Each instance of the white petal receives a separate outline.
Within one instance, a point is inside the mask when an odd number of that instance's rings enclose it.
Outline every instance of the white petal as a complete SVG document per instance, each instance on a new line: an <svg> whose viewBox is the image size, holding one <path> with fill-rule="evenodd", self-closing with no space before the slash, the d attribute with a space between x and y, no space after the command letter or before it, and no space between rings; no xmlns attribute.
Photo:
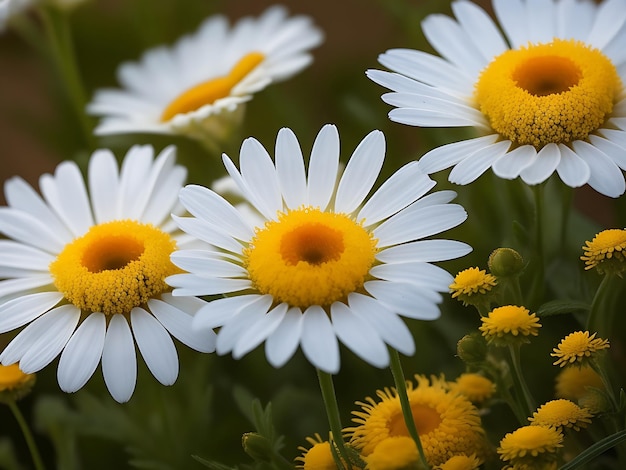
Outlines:
<svg viewBox="0 0 626 470"><path fill-rule="evenodd" d="M59 303L63 298L63 294L56 292L41 292L27 295L13 299L0 305L0 332L7 332L26 324L30 322Z"/></svg>
<svg viewBox="0 0 626 470"><path fill-rule="evenodd" d="M20 362L20 369L26 373L33 373L42 369L57 357L75 330L80 317L80 310L72 305L64 305L51 310L38 318L30 324L16 336L0 355L0 359L4 365Z"/></svg>
<svg viewBox="0 0 626 470"><path fill-rule="evenodd" d="M119 181L118 175L119 171L116 158L110 150L97 150L91 157L89 164L88 175L90 193L93 211L96 223L101 223L113 220L117 218L117 196Z"/></svg>
<svg viewBox="0 0 626 470"><path fill-rule="evenodd" d="M296 308L290 308L278 326L268 337L265 343L265 351L268 362L275 368L282 367L294 354L299 344L302 332L303 318L302 312Z"/></svg>
<svg viewBox="0 0 626 470"><path fill-rule="evenodd" d="M528 27L528 36L527 40L532 43L546 43L552 41L556 34L557 29L555 11L555 4L557 3L552 0L526 0L526 20Z"/></svg>
<svg viewBox="0 0 626 470"><path fill-rule="evenodd" d="M234 358L238 359L242 357L246 354L251 351L264 341L276 330L282 321L288 309L287 303L282 303L277 306L265 314L262 319L249 328L248 330L242 333L240 337L236 342L232 353Z"/></svg>
<svg viewBox="0 0 626 470"><path fill-rule="evenodd" d="M404 262L395 264L383 264L375 266L369 271L371 275L387 281L413 284L417 286L442 292L447 292L450 285L454 280L450 274L442 268L428 263L418 262Z"/></svg>
<svg viewBox="0 0 626 470"><path fill-rule="evenodd" d="M563 144L559 144L559 149L561 153L561 160L557 168L557 172L564 183L571 187L579 187L585 184L589 179L591 172L588 164L567 146Z"/></svg>
<svg viewBox="0 0 626 470"><path fill-rule="evenodd" d="M10 240L0 240L0 266L7 266L19 268L27 270L39 271L41 274L49 272L49 265L56 259L51 254L34 247Z"/></svg>
<svg viewBox="0 0 626 470"><path fill-rule="evenodd" d="M542 148L537 155L537 158L527 167L520 173L520 176L525 183L532 185L541 183L550 177L558 166L560 162L560 152L558 147L555 143L550 143Z"/></svg>
<svg viewBox="0 0 626 470"><path fill-rule="evenodd" d="M411 162L401 168L382 184L380 188L376 191L359 212L357 216L357 220L364 220L364 226L370 226L387 218L409 205L422 196L433 187L436 183L432 180L422 171L417 162Z"/></svg>
<svg viewBox="0 0 626 470"><path fill-rule="evenodd" d="M495 143L498 137L495 133L486 136L457 142L438 147L428 152L420 158L419 163L421 169L427 174L431 174L455 165L476 152L481 151L487 147Z"/></svg>
<svg viewBox="0 0 626 470"><path fill-rule="evenodd" d="M590 169L591 173L588 182L590 186L600 193L613 198L618 197L624 193L626 186L621 169L605 154L600 150L589 143L578 140L573 142L574 151L586 162Z"/></svg>
<svg viewBox="0 0 626 470"><path fill-rule="evenodd" d="M288 208L295 209L306 203L306 178L303 155L298 141L294 133L289 128L282 128L279 132L277 138L275 151L276 169L282 193L285 203Z"/></svg>
<svg viewBox="0 0 626 470"><path fill-rule="evenodd" d="M338 186L335 203L335 212L349 214L356 210L361 204L373 186L381 170L385 155L385 141L383 133L379 131L373 131L366 136L356 148L345 169Z"/></svg>
<svg viewBox="0 0 626 470"><path fill-rule="evenodd" d="M15 296L23 297L34 291L42 291L42 288L53 284L53 278L49 275L46 274L42 275L34 275L22 278L7 279L0 281L0 298L4 302L10 300ZM2 318L0 318L0 325L2 325ZM0 331L2 330L2 327L0 326Z"/></svg>
<svg viewBox="0 0 626 470"><path fill-rule="evenodd" d="M498 177L506 179L514 179L518 177L523 170L534 162L537 157L537 151L532 145L523 145L512 150L504 155L492 165L492 170Z"/></svg>
<svg viewBox="0 0 626 470"><path fill-rule="evenodd" d="M171 260L175 265L184 270L199 276L208 278L219 277L243 277L247 275L247 271L243 267L225 259L217 259L213 253L203 250L182 250L171 253Z"/></svg>
<svg viewBox="0 0 626 470"><path fill-rule="evenodd" d="M178 356L173 342L167 330L157 321L155 317L143 309L135 307L131 311L131 323L134 336L138 347L145 362L149 369L157 380L164 385L172 385L177 379L179 368Z"/></svg>
<svg viewBox="0 0 626 470"><path fill-rule="evenodd" d="M269 219L275 219L278 212L283 209L282 198L277 173L271 158L264 147L255 138L248 138L243 142L240 152L240 167L241 175L248 189L254 196L254 200L260 204L257 208L263 215Z"/></svg>
<svg viewBox="0 0 626 470"><path fill-rule="evenodd" d="M331 317L333 328L339 340L343 343L358 356L370 364L380 368L385 367L389 365L389 353L385 344L378 333L369 322L363 320L360 316L360 312L356 313L350 308L342 302L336 302L331 305Z"/></svg>
<svg viewBox="0 0 626 470"><path fill-rule="evenodd" d="M60 234L49 231L47 226L40 220L25 212L8 208L0 207L0 231L9 238L54 254L58 254L64 247L68 240L61 239Z"/></svg>
<svg viewBox="0 0 626 470"><path fill-rule="evenodd" d="M321 211L325 210L333 194L338 173L340 145L338 132L334 125L325 125L320 131L315 139L311 153L308 176L307 193L308 204L314 207L319 207Z"/></svg>
<svg viewBox="0 0 626 470"><path fill-rule="evenodd" d="M526 12L522 0L493 0L493 9L500 25L504 31L511 45L515 48L526 44L529 39L526 21Z"/></svg>
<svg viewBox="0 0 626 470"><path fill-rule="evenodd" d="M457 19L469 38L474 44L488 64L494 58L507 50L508 46L493 21L485 11L473 2L465 1L456 1L452 3L452 9Z"/></svg>
<svg viewBox="0 0 626 470"><path fill-rule="evenodd" d="M82 388L93 374L102 356L106 330L106 321L103 313L91 313L78 327L66 345L61 355L57 372L59 386L64 392L72 393Z"/></svg>
<svg viewBox="0 0 626 470"><path fill-rule="evenodd" d="M167 302L156 299L149 299L148 304L150 311L155 317L167 330L170 334L186 345L196 350L196 351L209 353L215 351L215 346L216 334L211 330L197 330L192 327L194 316Z"/></svg>
<svg viewBox="0 0 626 470"><path fill-rule="evenodd" d="M120 174L117 202L117 218L126 218L139 220L145 206L146 200L146 196L144 192L144 185L150 180L150 171L153 163L154 151L153 147L148 145L134 145L128 151L123 159Z"/></svg>
<svg viewBox="0 0 626 470"><path fill-rule="evenodd" d="M393 313L375 299L369 296L355 293L351 293L348 297L348 302L352 311L357 312L359 317L368 322L378 333L383 340L393 348L406 355L412 355L415 351L415 345L412 334L404 322L394 313Z"/></svg>
<svg viewBox="0 0 626 470"><path fill-rule="evenodd" d="M626 19L626 3L622 0L607 0L599 4L593 27L586 39L586 42L599 49L603 49L624 26Z"/></svg>
<svg viewBox="0 0 626 470"><path fill-rule="evenodd" d="M102 357L102 370L106 386L113 398L117 401L121 403L127 402L131 397L135 388L137 376L137 368L135 348L131 331L126 319L122 315L116 314L110 320L106 334Z"/></svg>
<svg viewBox="0 0 626 470"><path fill-rule="evenodd" d="M378 252L376 258L380 261L386 263L411 262L429 262L442 261L459 258L471 252L472 248L467 244L459 241L438 239L440 240L421 240L391 247Z"/></svg>
<svg viewBox="0 0 626 470"><path fill-rule="evenodd" d="M622 170L626 170L626 132L622 132L613 130L605 130L601 133L605 134L606 138L595 135L589 135L588 137L591 144L599 149L615 162Z"/></svg>
<svg viewBox="0 0 626 470"><path fill-rule="evenodd" d="M231 236L221 230L221 227L194 217L185 217L171 216L180 229L191 236L217 247L235 253L241 253L243 247L241 243Z"/></svg>
<svg viewBox="0 0 626 470"><path fill-rule="evenodd" d="M468 156L453 168L449 176L449 181L458 184L465 185L471 183L484 173L489 168L501 157L507 152L511 144L511 141L501 141L487 147Z"/></svg>
<svg viewBox="0 0 626 470"><path fill-rule="evenodd" d="M230 279L218 278L208 279L197 276L193 274L179 274L170 276L165 279L166 283L175 288L172 293L176 296L192 296L217 295L244 290L252 287L251 281L247 279Z"/></svg>
<svg viewBox="0 0 626 470"><path fill-rule="evenodd" d="M367 292L392 311L406 317L423 320L434 320L440 316L440 311L436 303L441 300L441 296L433 291L418 288L414 285L383 281L367 281L364 286Z"/></svg>
<svg viewBox="0 0 626 470"><path fill-rule="evenodd" d="M243 295L239 296L227 297L211 301L197 311L192 322L193 329L200 329L217 328L222 326L230 320L237 313L260 297L259 295Z"/></svg>
<svg viewBox="0 0 626 470"><path fill-rule="evenodd" d="M380 248L407 242L439 233L457 226L467 218L467 214L461 206L454 204L437 205L418 207L411 211L411 206L386 221L374 230L373 234L379 241L378 246Z"/></svg>
<svg viewBox="0 0 626 470"><path fill-rule="evenodd" d="M321 307L317 306L311 306L304 312L302 322L301 346L304 353L308 360L318 369L330 374L334 374L338 372L340 367L339 348L337 340L331 323L327 315Z"/></svg>
<svg viewBox="0 0 626 470"><path fill-rule="evenodd" d="M222 355L232 351L241 336L250 329L256 328L256 324L260 322L270 309L273 300L271 295L264 295L258 297L235 313L223 327L219 330L216 345L216 350L217 354Z"/></svg>

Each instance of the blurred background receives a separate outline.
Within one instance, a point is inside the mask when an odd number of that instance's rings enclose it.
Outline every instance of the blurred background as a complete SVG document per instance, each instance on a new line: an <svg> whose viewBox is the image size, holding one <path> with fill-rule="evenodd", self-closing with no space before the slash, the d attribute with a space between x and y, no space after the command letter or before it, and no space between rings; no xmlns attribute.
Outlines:
<svg viewBox="0 0 626 470"><path fill-rule="evenodd" d="M286 436L284 455L292 460L307 437L317 432L326 436L328 428L315 372L300 354L278 371L267 364L261 347L239 361L192 351L178 343L182 371L174 387L161 387L141 363L137 389L129 404L119 405L106 394L99 369L84 389L71 396L59 392L56 382L56 361L39 374L35 391L20 404L34 426L49 468L92 469L127 468L129 457L137 468L203 468L188 457L193 454L231 464L248 461L241 448L241 434L254 429L245 413L253 396L272 404L277 431ZM280 127L293 128L306 156L318 131L325 123L337 123L346 160L361 139L374 128L384 131L387 141L387 159L380 180L437 145L467 137L467 130L413 128L391 122L386 116L390 108L379 99L384 90L364 76L367 69L380 67L376 56L390 48L402 47L432 51L420 29L420 21L431 12L450 14L450 2L435 0L295 0L283 2L293 14L309 14L325 34L325 42L314 51L314 63L292 79L266 88L250 101L239 140L223 150L236 160L241 139L253 135L271 150ZM189 181L207 185L224 174L219 158L184 137L134 135L98 138L87 143L47 55L10 30L0 36L0 182L18 174L36 187L40 173L50 172L65 158L85 163L93 148L111 148L120 158L133 143L150 143L159 149L173 142L179 147L179 160L190 168ZM259 0L89 0L71 13L71 27L79 66L88 100L97 88L117 86L115 71L120 62L137 60L146 49L173 41L195 30L208 15L221 12L234 21L245 15L257 15L274 2ZM500 246L514 246L518 236L513 221L524 227L532 220L532 200L517 182L505 182L485 173L469 190L449 185L446 171L434 176L440 189L454 188L470 216L467 222L444 237L466 241L475 248L467 258L441 264L453 274L471 265L485 269L489 252ZM457 340L480 324L476 312L446 298L441 319L429 323L407 320L417 342L416 356L403 359L407 378L415 374L444 374L452 379L464 370L464 364L455 356ZM622 200L610 200L585 187L574 191L574 202L580 213L572 218L572 234L567 247L557 247L551 239L553 251L568 250L569 262L554 266L551 290L555 295L578 298L589 293L580 289L582 272L581 246L601 228L624 227L625 209ZM342 348L342 368L335 385L346 426L356 402L374 394L376 389L392 385L390 371L372 368ZM542 386L556 374L548 355L560 337L572 330L573 319L547 318L527 364L532 371L528 382L548 399L552 390ZM5 407L0 407L0 468L16 453L21 461L10 468L29 468L28 454L13 418ZM504 407L494 416L485 416L495 427L507 411ZM546 223L558 223L559 214L548 212ZM11 335L1 335L0 348L10 341Z"/></svg>

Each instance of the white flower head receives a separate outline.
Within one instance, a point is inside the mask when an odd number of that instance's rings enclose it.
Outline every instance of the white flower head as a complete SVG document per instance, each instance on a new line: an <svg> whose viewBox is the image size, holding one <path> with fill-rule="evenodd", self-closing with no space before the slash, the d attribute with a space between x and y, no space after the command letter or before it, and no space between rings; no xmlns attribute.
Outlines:
<svg viewBox="0 0 626 470"><path fill-rule="evenodd" d="M354 151L344 171L340 171L340 142L336 127L327 124L315 138L307 171L299 142L291 129L281 128L276 140L275 161L258 141L251 137L241 144L239 170L225 154L225 168L249 203L263 216L256 224L214 191L193 184L182 189L179 199L193 217L173 217L182 230L208 244L204 249L176 251L171 260L186 273L171 276L166 281L174 287L173 295L226 295L198 310L193 325L201 329L219 328L215 351L239 358L264 342L267 359L276 368L287 362L300 345L308 360L318 369L334 374L340 367L338 340L367 362L380 368L389 364L387 344L406 354L414 354L413 337L400 316L431 321L440 315L439 304L453 279L450 273L431 263L463 256L472 249L466 244L451 240L424 239L459 225L467 217L463 207L449 202L456 196L451 190L426 194L435 184L413 161L397 171L368 198L383 165L386 141L380 130L369 133Z"/></svg>
<svg viewBox="0 0 626 470"><path fill-rule="evenodd" d="M312 61L310 50L321 43L323 35L307 16L288 17L286 8L273 5L258 18L246 17L241 19L231 28L223 15L214 15L205 20L194 34L183 37L171 47L162 46L146 51L139 62L122 64L118 70L118 78L123 88L98 90L88 108L89 113L103 117L94 132L99 135L141 132L153 133L182 134L202 140L220 140L242 117L244 103L250 100L253 94L273 83L287 79L307 67Z"/></svg>
<svg viewBox="0 0 626 470"><path fill-rule="evenodd" d="M23 372L30 373L43 369L60 354L57 376L60 387L67 392L77 391L87 382L101 361L105 383L113 398L121 403L129 400L135 388L137 372L135 342L150 372L164 385L171 385L177 378L179 366L177 353L171 335L197 351L212 352L215 346L215 335L192 331L192 316L205 302L196 298L173 297L164 278L181 271L170 262L171 251L194 241L178 230L169 214L182 211L177 195L186 178L186 170L175 163L175 148L168 147L155 157L151 146L135 146L128 151L119 170L115 156L108 150L95 151L89 162L87 186L77 165L68 161L60 164L53 175L45 174L40 179L41 196L21 178L12 178L5 183L5 191L8 207L0 207L0 232L7 238L0 241L0 312L0 333L24 327L0 355L0 361L5 365L18 362Z"/></svg>
<svg viewBox="0 0 626 470"><path fill-rule="evenodd" d="M626 0L607 0L602 2L567 0L492 0L497 24L484 10L467 0L452 2L455 19L439 14L428 16L422 24L424 34L439 56L420 51L404 49L389 50L379 57L379 62L393 72L368 70L370 79L393 91L383 95L383 100L395 107L389 114L391 120L408 125L430 127L475 127L483 136L445 145L430 151L420 159L420 166L429 174L451 167L449 181L460 184L471 183L490 168L500 178L513 179L519 177L529 185L541 184L555 172L567 186L578 187L587 184L604 195L616 197L624 193L626 187L622 171L626 166L626 53L623 45L626 38Z"/></svg>

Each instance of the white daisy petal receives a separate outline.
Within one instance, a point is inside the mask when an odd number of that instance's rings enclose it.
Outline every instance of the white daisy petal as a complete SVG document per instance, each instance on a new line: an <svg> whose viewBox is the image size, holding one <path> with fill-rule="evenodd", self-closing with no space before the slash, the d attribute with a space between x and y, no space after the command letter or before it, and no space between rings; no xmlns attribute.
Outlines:
<svg viewBox="0 0 626 470"><path fill-rule="evenodd" d="M508 39L511 46L518 47L525 44L529 39L526 22L526 11L522 0L493 0L492 3L495 14Z"/></svg>
<svg viewBox="0 0 626 470"><path fill-rule="evenodd" d="M55 359L64 347L75 330L80 317L80 311L72 305L64 305L49 311L32 322L11 341L0 356L0 361L6 365L20 362L20 369L25 373L33 373L39 371Z"/></svg>
<svg viewBox="0 0 626 470"><path fill-rule="evenodd" d="M556 169L559 176L565 184L571 187L579 187L585 184L589 179L591 172L588 164L566 145L559 144L559 150L561 154L560 162Z"/></svg>
<svg viewBox="0 0 626 470"><path fill-rule="evenodd" d="M331 314L332 326L339 340L357 355L370 364L380 368L385 367L389 365L389 353L385 344L376 330L367 322L363 322L359 315L346 305L340 302L336 302L331 305Z"/></svg>
<svg viewBox="0 0 626 470"><path fill-rule="evenodd" d="M38 293L34 293L13 299L0 305L0 332L7 332L24 325L32 321L58 304L63 298L63 294L56 292L42 292Z"/></svg>
<svg viewBox="0 0 626 470"><path fill-rule="evenodd" d="M622 132L608 129L602 132L604 137L593 135L589 136L590 143L610 157L621 169L626 170L626 132Z"/></svg>
<svg viewBox="0 0 626 470"><path fill-rule="evenodd" d="M47 272L50 263L54 261L54 257L50 254L37 248L19 243L9 240L0 240L0 265L20 268L34 271Z"/></svg>
<svg viewBox="0 0 626 470"><path fill-rule="evenodd" d="M406 263L388 264L384 264L373 267L369 272L374 276L380 279L394 282L414 284L421 287L427 287L430 289L441 292L448 291L448 287L455 279L445 270L437 266L427 263L417 262L404 262Z"/></svg>
<svg viewBox="0 0 626 470"><path fill-rule="evenodd" d="M15 294L25 295L36 290L38 291L43 290L42 288L53 284L53 278L47 274L39 275L34 274L27 277L21 278L7 279L0 281L0 299L6 300L11 300ZM3 323L0 320L0 325Z"/></svg>
<svg viewBox="0 0 626 470"><path fill-rule="evenodd" d="M303 314L302 324L301 343L302 350L309 361L317 368L329 374L334 374L338 372L339 368L339 348L335 334L331 323L327 315L321 307L317 306L310 306Z"/></svg>
<svg viewBox="0 0 626 470"><path fill-rule="evenodd" d="M222 227L209 224L199 219L188 217L183 217L173 216L173 219L179 228L188 234L212 245L229 251L235 253L241 253L243 247L239 241L222 231Z"/></svg>
<svg viewBox="0 0 626 470"><path fill-rule="evenodd" d="M339 165L339 136L336 127L332 125L325 125L318 134L314 142L310 158L308 178L307 193L308 204L314 207L318 207L322 210L326 209L334 191Z"/></svg>
<svg viewBox="0 0 626 470"><path fill-rule="evenodd" d="M498 177L506 179L512 179L517 178L524 169L532 164L537 159L537 152L533 146L525 145L514 149L501 157L492 165L492 170Z"/></svg>
<svg viewBox="0 0 626 470"><path fill-rule="evenodd" d="M117 161L111 150L97 150L92 156L88 169L89 189L94 216L97 223L101 223L113 220L117 217L117 195L119 180L118 175L119 171Z"/></svg>
<svg viewBox="0 0 626 470"><path fill-rule="evenodd" d="M194 272L197 276L216 277L222 277L226 278L233 277L242 277L248 272L242 267L228 260L222 259L216 259L212 253L204 250L185 250L174 252L171 256L172 262L177 266L186 271Z"/></svg>
<svg viewBox="0 0 626 470"><path fill-rule="evenodd" d="M373 131L366 136L356 148L347 165L342 176L337 189L335 203L335 212L351 213L357 209L362 203L374 184L378 176L383 164L386 146L384 136L381 131Z"/></svg>
<svg viewBox="0 0 626 470"><path fill-rule="evenodd" d="M132 330L138 347L146 364L151 372L158 381L164 385L171 385L177 380L179 368L178 356L173 342L167 330L157 321L155 317L143 309L135 307L131 312L131 320Z"/></svg>
<svg viewBox="0 0 626 470"><path fill-rule="evenodd" d="M440 316L440 311L436 303L441 300L440 296L434 296L432 292L417 288L413 285L382 281L367 281L364 286L367 291L385 306L394 312L406 317L424 320L434 320Z"/></svg>
<svg viewBox="0 0 626 470"><path fill-rule="evenodd" d="M475 4L468 1L456 1L452 3L452 9L461 26L466 33L468 38L473 41L475 47L481 54L484 59L488 62L494 57L504 52L508 47L502 36L494 23L486 12Z"/></svg>
<svg viewBox="0 0 626 470"><path fill-rule="evenodd" d="M102 355L102 370L106 386L113 398L117 401L121 403L127 402L131 397L135 388L137 373L136 353L131 330L124 316L118 314L111 317L106 334Z"/></svg>
<svg viewBox="0 0 626 470"><path fill-rule="evenodd" d="M284 200L287 207L292 209L300 207L306 203L306 177L303 157L301 148L296 136L289 128L284 128L279 131L276 141L275 155L276 161L276 170L280 184Z"/></svg>
<svg viewBox="0 0 626 470"><path fill-rule="evenodd" d="M240 296L227 297L209 302L197 312L192 322L194 329L203 329L220 327L227 323L232 317L244 308L255 301L260 296L254 295L244 295Z"/></svg>
<svg viewBox="0 0 626 470"><path fill-rule="evenodd" d="M265 314L254 326L243 333L234 346L232 354L235 359L242 357L266 340L268 336L272 334L281 323L288 309L288 305L283 302Z"/></svg>
<svg viewBox="0 0 626 470"><path fill-rule="evenodd" d="M216 345L216 350L217 354L222 355L232 351L238 341L245 330L250 328L254 330L257 326L268 313L271 307L272 299L270 295L258 296L253 302L252 302L242 308L232 316L226 324L219 330Z"/></svg>
<svg viewBox="0 0 626 470"><path fill-rule="evenodd" d="M501 157L507 152L511 144L511 141L501 141L482 149L480 152L476 152L455 166L450 173L449 177L449 181L454 183L463 185L472 182L480 176L489 168Z"/></svg>
<svg viewBox="0 0 626 470"><path fill-rule="evenodd" d="M574 141L573 145L575 153L586 162L590 169L591 173L588 182L590 186L600 193L610 197L617 197L623 194L626 189L626 185L623 177L616 164L603 152L587 142L579 141Z"/></svg>
<svg viewBox="0 0 626 470"><path fill-rule="evenodd" d="M606 0L599 5L593 26L586 39L588 43L599 49L603 49L624 26L626 22L626 6L623 0Z"/></svg>
<svg viewBox="0 0 626 470"><path fill-rule="evenodd" d="M101 313L92 313L80 324L66 345L60 357L57 375L60 388L67 393L72 393L82 388L93 374L101 359L103 350L106 330L106 323L105 316Z"/></svg>
<svg viewBox="0 0 626 470"><path fill-rule="evenodd" d="M296 308L290 308L286 313L280 323L273 332L268 337L265 344L265 350L268 362L274 367L278 368L285 364L294 354L299 344L302 332L303 318L302 312Z"/></svg>
<svg viewBox="0 0 626 470"><path fill-rule="evenodd" d="M407 326L400 318L371 297L357 293L353 293L348 296L348 301L350 308L353 312L358 312L359 316L369 323L386 343L403 354L408 355L414 354L415 350L415 345L412 334Z"/></svg>
<svg viewBox="0 0 626 470"><path fill-rule="evenodd" d="M555 144L551 143L542 148L538 153L536 159L521 171L520 176L524 182L530 185L539 184L546 180L550 175L554 173L560 162L560 152L558 146Z"/></svg>
<svg viewBox="0 0 626 470"><path fill-rule="evenodd" d="M46 251L52 253L59 253L63 248L66 242L56 233L52 232L48 232L47 227L39 220L28 213L8 208L0 208L0 232L8 237L18 241Z"/></svg>
<svg viewBox="0 0 626 470"><path fill-rule="evenodd" d="M384 263L417 262L428 262L449 260L461 257L471 252L472 248L465 243L452 240L421 240L389 247L377 253L376 259Z"/></svg>
<svg viewBox="0 0 626 470"><path fill-rule="evenodd" d="M207 279L191 274L181 274L169 276L165 279L166 283L175 288L172 293L176 296L192 296L215 295L224 294L232 292L237 292L251 287L252 283L247 279L225 279L219 278Z"/></svg>
<svg viewBox="0 0 626 470"><path fill-rule="evenodd" d="M431 174L457 164L467 157L492 145L497 141L497 135L494 134L490 135L445 145L434 149L428 152L420 158L419 163L421 169L427 174Z"/></svg>

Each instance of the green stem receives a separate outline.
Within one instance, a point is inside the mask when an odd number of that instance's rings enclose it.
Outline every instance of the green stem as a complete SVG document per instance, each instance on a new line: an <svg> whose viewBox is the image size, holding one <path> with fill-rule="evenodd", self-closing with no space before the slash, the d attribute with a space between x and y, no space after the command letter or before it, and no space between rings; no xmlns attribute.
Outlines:
<svg viewBox="0 0 626 470"><path fill-rule="evenodd" d="M607 272L604 276L593 298L586 326L587 331L591 333L597 333L600 337L605 338L608 336L612 321L611 321L614 310L611 300L615 297L610 294L615 290L611 289L615 276Z"/></svg>
<svg viewBox="0 0 626 470"><path fill-rule="evenodd" d="M6 401L20 427L28 447L36 470L43 470L45 469L38 449L33 436L25 419L15 401L11 399Z"/></svg>
<svg viewBox="0 0 626 470"><path fill-rule="evenodd" d="M57 70L61 84L65 91L81 128L84 140L88 150L93 150L95 146L95 141L92 129L92 123L86 112L87 99L81 76L77 64L76 55L67 13L52 7L43 6L38 9L50 47L52 61Z"/></svg>
<svg viewBox="0 0 626 470"><path fill-rule="evenodd" d="M321 391L332 435L332 440L336 445L340 455L344 462L351 462L350 456L344 442L341 421L333 383L332 375L317 369L317 373Z"/></svg>
<svg viewBox="0 0 626 470"><path fill-rule="evenodd" d="M529 307L534 305L538 305L542 302L543 295L545 272L545 265L543 241L544 195L544 184L539 184L531 187L533 193L535 206L534 221L535 226L533 255L534 261L533 283L530 298L530 303Z"/></svg>
<svg viewBox="0 0 626 470"><path fill-rule="evenodd" d="M513 345L509 344L509 350L513 367L513 381L516 388L517 396L524 400L525 409L527 413L527 417L531 415L536 408L535 402L521 371L520 352L520 344Z"/></svg>
<svg viewBox="0 0 626 470"><path fill-rule="evenodd" d="M390 347L390 367L394 380L397 393L400 401L404 419L409 433L416 445L420 456L422 467L425 469L430 469L417 429L408 397L406 383L398 352L394 349Z"/></svg>
<svg viewBox="0 0 626 470"><path fill-rule="evenodd" d="M566 185L561 185L563 188L562 192L561 211L562 217L560 231L560 247L563 252L566 252L567 242L568 228L570 217L572 210L573 189Z"/></svg>

